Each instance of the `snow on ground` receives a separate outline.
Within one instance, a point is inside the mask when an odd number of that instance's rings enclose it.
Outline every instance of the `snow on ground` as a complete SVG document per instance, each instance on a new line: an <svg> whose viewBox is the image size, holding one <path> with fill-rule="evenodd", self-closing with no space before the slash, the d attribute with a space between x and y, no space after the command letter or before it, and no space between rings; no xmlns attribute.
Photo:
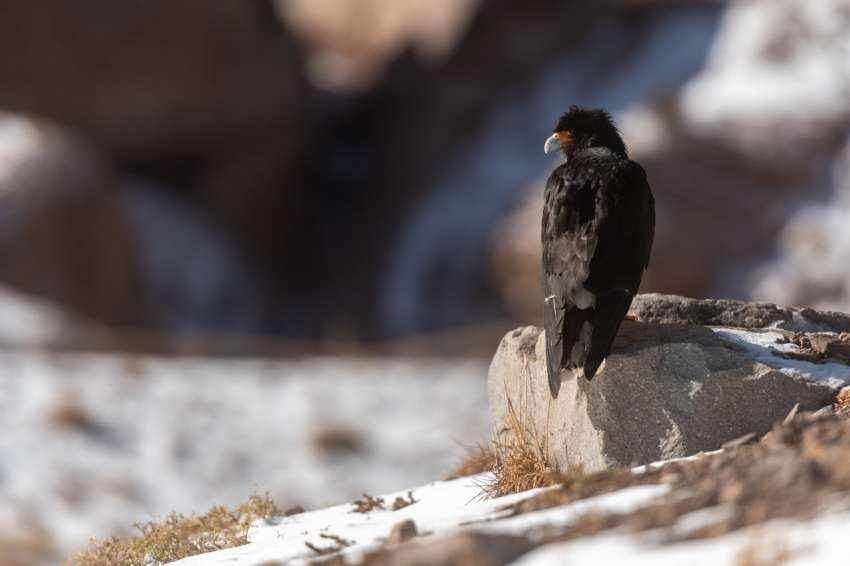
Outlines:
<svg viewBox="0 0 850 566"><path fill-rule="evenodd" d="M847 563L847 553L845 540L850 518L850 512L822 515L809 521L777 520L741 530L719 537L666 545L656 543L652 533L633 535L607 534L541 547L513 562L511 566L561 566L566 563L575 566L590 564L616 564L627 563L631 566L677 566L685 564L692 566L712 566L728 564L834 565ZM753 556L753 561L746 561L745 556Z"/></svg>
<svg viewBox="0 0 850 566"><path fill-rule="evenodd" d="M191 557L172 563L184 566L210 566L221 564L244 566L262 564L275 559L291 565L303 564L317 556L305 545L306 541L320 548L328 546L329 541L318 535L325 534L340 536L354 543L342 551L342 555L356 560L364 551L373 550L385 539L394 525L406 519L413 519L420 533L438 534L459 529L468 529L504 534L523 534L543 525L564 525L589 512L627 512L635 509L667 491L666 486L650 485L633 487L566 505L507 518L506 506L551 488L538 489L494 499L483 499L480 484L488 479L487 474L443 482L437 482L411 490L416 503L398 510L379 510L357 514L349 504L280 519L278 524L255 527L249 534L250 544L213 553ZM382 496L388 503L398 496L406 496L407 491Z"/></svg>
<svg viewBox="0 0 850 566"><path fill-rule="evenodd" d="M254 492L269 491L281 506L300 504L308 508L354 500L364 492L395 490L444 476L459 462L467 446L486 440L487 412L484 363L454 359L424 361L345 358L316 358L285 361L146 357L123 355L92 355L0 350L0 489L0 535L28 526L45 529L62 554L80 549L91 537L134 532L130 525L173 512L204 512L216 503L231 505L243 502ZM314 437L324 434L326 449Z"/></svg>
<svg viewBox="0 0 850 566"><path fill-rule="evenodd" d="M476 530L500 534L523 535L546 526L566 526L591 513L626 513L638 509L656 497L668 493L668 485L638 485L610 493L577 501L570 504L522 514L517 516L492 522L479 526ZM518 499L524 499L529 495L527 491L524 498L517 495Z"/></svg>
<svg viewBox="0 0 850 566"><path fill-rule="evenodd" d="M711 329L719 336L744 348L757 361L777 369L786 374L802 378L809 381L822 382L834 387L839 387L850 384L850 366L839 363L813 363L802 360L782 358L774 353L793 352L799 351L799 347L792 343L783 343L777 342L785 336L779 332L763 331L750 331L742 329L715 327Z"/></svg>
<svg viewBox="0 0 850 566"><path fill-rule="evenodd" d="M555 507L512 516L507 506L552 488L537 489L491 500L481 498L480 483L488 480L486 474L434 483L411 490L416 503L396 511L384 510L356 513L351 505L342 505L275 520L254 527L249 534L250 543L243 546L191 557L172 563L181 566L257 566L270 563L283 563L296 566L308 563L317 556L305 543L324 549L334 544L322 534L340 537L353 543L340 552L348 563L357 563L364 553L378 548L385 540L393 526L407 519L414 520L421 537L441 536L466 530L495 534L528 535L533 541L543 527L567 526L591 513L625 513L642 508L669 490L665 485L640 485ZM850 511L823 514L809 521L776 520L714 538L666 544L658 531L631 533L606 532L566 542L541 546L511 564L518 566L549 566L594 564L667 565L691 564L706 565L745 563L744 556L789 556L788 564L841 564L846 556L844 534L850 521ZM697 511L683 516L672 530L685 533L711 522L725 511L716 507ZM382 497L387 503L408 493L402 490ZM769 560L751 563L776 563Z"/></svg>

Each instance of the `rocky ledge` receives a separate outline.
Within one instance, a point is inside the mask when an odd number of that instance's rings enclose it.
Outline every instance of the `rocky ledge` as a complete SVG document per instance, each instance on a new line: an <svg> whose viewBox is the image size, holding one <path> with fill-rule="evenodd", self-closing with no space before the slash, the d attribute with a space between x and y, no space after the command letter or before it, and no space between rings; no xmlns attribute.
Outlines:
<svg viewBox="0 0 850 566"><path fill-rule="evenodd" d="M738 301L700 300L655 294L636 297L632 311L637 321L625 321L602 370L591 382L564 374L558 399L550 397L546 374L543 330L535 327L519 328L505 335L489 368L488 389L492 435L499 440L518 425L545 450L551 462L561 468L580 465L586 472L616 465L633 465L718 449L729 442L761 436L795 410L817 410L830 405L842 387L850 383L850 315Z"/></svg>

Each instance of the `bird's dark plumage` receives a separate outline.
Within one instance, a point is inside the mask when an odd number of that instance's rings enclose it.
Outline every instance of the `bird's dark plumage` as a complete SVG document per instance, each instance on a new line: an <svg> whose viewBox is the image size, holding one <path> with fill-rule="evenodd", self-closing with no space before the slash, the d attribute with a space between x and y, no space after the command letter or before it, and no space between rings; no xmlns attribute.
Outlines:
<svg viewBox="0 0 850 566"><path fill-rule="evenodd" d="M625 146L609 114L602 110L588 110L573 107L560 118L553 134L546 143L546 151L560 150L567 160L553 171L546 184L542 225L544 308L548 378L553 397L558 397L561 369L580 370L589 381L609 354L613 340L639 286L649 258L654 235L654 200L644 171L640 165L628 159Z"/></svg>

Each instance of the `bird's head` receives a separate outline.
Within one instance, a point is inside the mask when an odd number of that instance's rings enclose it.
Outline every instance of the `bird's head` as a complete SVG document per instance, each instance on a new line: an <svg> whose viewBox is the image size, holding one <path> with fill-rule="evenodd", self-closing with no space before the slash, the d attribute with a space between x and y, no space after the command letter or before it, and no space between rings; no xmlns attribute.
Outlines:
<svg viewBox="0 0 850 566"><path fill-rule="evenodd" d="M547 154L556 151L561 151L565 156L569 157L576 152L593 147L603 147L626 157L626 150L625 145L609 113L601 109L585 109L575 106L571 106L568 111L561 116L552 134L545 142L544 150Z"/></svg>

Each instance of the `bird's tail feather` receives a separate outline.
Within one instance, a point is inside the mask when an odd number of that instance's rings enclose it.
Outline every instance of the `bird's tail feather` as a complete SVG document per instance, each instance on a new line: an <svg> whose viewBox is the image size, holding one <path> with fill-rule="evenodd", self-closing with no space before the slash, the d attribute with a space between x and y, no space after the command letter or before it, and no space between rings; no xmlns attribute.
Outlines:
<svg viewBox="0 0 850 566"><path fill-rule="evenodd" d="M560 386L560 369L563 359L563 339L562 332L564 317L564 308L558 305L556 300L553 296L546 299L544 306L544 328L546 328L546 349L548 381L552 397L557 398Z"/></svg>
<svg viewBox="0 0 850 566"><path fill-rule="evenodd" d="M591 346L591 339L595 331L594 321L595 317L595 308L580 309L572 306L567 312L564 330L563 347L564 354L563 367L570 369L582 368L585 364L587 356Z"/></svg>
<svg viewBox="0 0 850 566"><path fill-rule="evenodd" d="M595 306L596 310L594 333L584 364L584 375L589 381L593 378L599 367L610 352L614 340L624 317L627 313L632 300L632 295L624 291L597 297Z"/></svg>
<svg viewBox="0 0 850 566"><path fill-rule="evenodd" d="M619 292L597 297L594 307L583 309L573 307L562 309L553 308L547 304L544 314L546 328L563 329L563 333L553 332L546 337L548 381L553 398L557 398L560 386L560 373L561 367L570 370L581 369L586 379L591 380L604 360L610 352L611 347L620 325L631 304L632 294L625 292Z"/></svg>

